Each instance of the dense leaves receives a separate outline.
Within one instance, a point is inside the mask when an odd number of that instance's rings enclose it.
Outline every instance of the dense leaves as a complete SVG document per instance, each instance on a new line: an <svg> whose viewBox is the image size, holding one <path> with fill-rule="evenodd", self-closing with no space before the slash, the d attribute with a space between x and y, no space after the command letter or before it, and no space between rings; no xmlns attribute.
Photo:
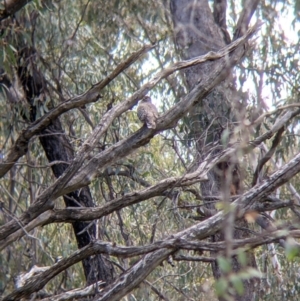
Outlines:
<svg viewBox="0 0 300 301"><path fill-rule="evenodd" d="M1 147L0 160L1 188L0 219L0 293L6 301L32 297L43 300L78 297L99 300L119 300L126 295L129 300L240 300L245 292L244 280L255 279L257 285L253 290L253 300L296 300L300 289L298 285L299 231L299 147L299 1L260 1L251 20L248 32L237 23L250 1L228 1L226 14L221 1L210 1L208 14L214 11L214 21L224 36L224 41L214 43L225 46L208 49L199 60L176 63L190 57L179 47L170 6L177 1L124 1L69 0L65 1L33 1L27 4L19 2L15 9L0 6L1 28L0 77ZM139 122L136 113L136 104L147 93L160 112L157 129L148 129ZM221 174L222 182L210 196L203 193L203 185L210 180L211 171ZM192 65L201 70L202 66L211 66L192 86L187 75ZM219 92L229 78L226 103L218 103ZM215 280L211 271L211 263L219 265L221 277ZM88 275L89 265L95 259L101 268ZM238 190L230 190L238 173L241 184ZM31 271L30 278L15 289L19 279ZM250 263L249 251L255 256L257 268ZM234 223L237 219L245 220L249 228ZM230 235L233 228L239 231L239 239ZM210 239L217 232L223 241ZM192 13L189 30L195 30ZM46 268L34 275L35 266ZM235 271L233 261L239 263L240 269ZM236 159L234 167L227 162ZM94 281L100 282L83 290ZM200 32L200 38L210 37ZM219 22L223 15L227 22ZM216 101L207 101L212 96Z"/></svg>

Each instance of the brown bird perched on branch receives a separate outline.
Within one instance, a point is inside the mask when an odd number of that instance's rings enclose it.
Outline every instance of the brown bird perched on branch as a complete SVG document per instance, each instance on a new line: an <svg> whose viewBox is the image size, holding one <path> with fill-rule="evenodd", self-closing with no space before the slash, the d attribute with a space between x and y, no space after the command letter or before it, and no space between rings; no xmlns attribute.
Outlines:
<svg viewBox="0 0 300 301"><path fill-rule="evenodd" d="M151 99L149 96L145 96L140 102L140 103L137 109L137 115L140 121L144 123L149 128L155 129L156 127L156 122L159 115L158 116L158 112L154 104L152 104Z"/></svg>

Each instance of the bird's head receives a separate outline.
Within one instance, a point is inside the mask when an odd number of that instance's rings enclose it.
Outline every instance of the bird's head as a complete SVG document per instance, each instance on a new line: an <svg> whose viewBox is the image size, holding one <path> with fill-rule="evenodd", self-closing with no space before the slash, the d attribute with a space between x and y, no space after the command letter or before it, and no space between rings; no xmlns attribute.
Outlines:
<svg viewBox="0 0 300 301"><path fill-rule="evenodd" d="M151 98L149 96L145 96L142 100L142 102L147 103L151 103Z"/></svg>

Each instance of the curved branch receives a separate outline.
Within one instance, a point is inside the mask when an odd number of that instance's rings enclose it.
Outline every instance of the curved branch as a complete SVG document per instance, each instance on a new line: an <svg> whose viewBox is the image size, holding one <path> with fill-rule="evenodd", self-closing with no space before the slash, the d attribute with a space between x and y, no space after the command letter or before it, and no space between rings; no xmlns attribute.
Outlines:
<svg viewBox="0 0 300 301"><path fill-rule="evenodd" d="M91 296L95 295L95 291L101 291L101 289L99 287L105 283L101 281L100 281L96 283L88 286L84 288L76 289L65 292L58 295L56 295L49 297L41 299L40 301L53 301L53 300L57 301L61 301L72 300L89 296Z"/></svg>
<svg viewBox="0 0 300 301"><path fill-rule="evenodd" d="M270 149L267 153L259 162L254 173L253 179L252 182L252 186L254 186L257 182L258 176L263 167L271 158L275 152L278 145L282 139L282 135L285 129L283 126L276 134L276 135L272 143L272 145Z"/></svg>
<svg viewBox="0 0 300 301"><path fill-rule="evenodd" d="M86 208L82 207L48 210L40 215L25 226L6 237L0 244L0 251L9 245L9 244L27 234L36 227L46 225L52 223L83 221L88 221L98 219L110 214L115 211L126 207L160 195L169 195L174 187L182 187L191 185L205 179L207 172L214 167L217 162L221 162L229 154L226 154L211 161L209 158L206 160L209 164L202 163L196 172L180 177L174 177L163 180L145 189L127 194L101 206L92 208ZM283 201L269 197L266 197L255 200L255 204L251 209L259 212L268 211L286 207L292 207L294 203L291 201ZM235 201L243 196L235 196ZM207 218L215 214L215 213L211 214L207 214Z"/></svg>
<svg viewBox="0 0 300 301"><path fill-rule="evenodd" d="M162 242L158 242L148 246L141 248L136 247L130 248L132 256L141 254L147 252L154 252L147 255L130 269L121 276L123 280L121 286L118 280L105 290L101 300L118 300L137 285L159 264L179 248L191 247L199 248L199 242L194 239L203 239L213 234L221 228L225 217L223 213L220 212L210 218L172 236L168 239ZM289 178L293 176L300 171L300 153L296 157L266 180L259 186L253 188L233 202L237 209L236 211L239 218L243 216L247 209L251 209L251 205L255 202L259 201L272 191L289 180ZM107 243L101 244L98 243L90 245L76 252L69 258L61 261L42 274L42 280L37 283L36 279L9 295L3 300L11 300L18 297L29 294L41 288L51 279L67 267L81 260L85 256L91 256L95 250L115 255L124 255L126 253L126 249L116 251L112 245ZM253 238L246 240L240 240L248 243L251 248L259 245L259 239ZM221 250L224 246L220 243L206 245L206 249L212 248ZM268 233L268 237L263 239L263 243L271 243L275 238L270 238L270 233ZM296 237L300 236L300 231L292 231L288 234ZM286 235L286 232L278 231L277 239ZM235 248L240 246L238 242L234 244ZM201 242L202 247L205 248L205 243ZM164 248L160 250L156 249Z"/></svg>
<svg viewBox="0 0 300 301"><path fill-rule="evenodd" d="M120 276L115 282L105 289L98 300L105 301L118 301L140 283L152 270L169 256L172 254L172 250L162 249L149 254L144 257L125 273ZM258 201L275 189L289 180L293 176L300 171L300 153L296 158L287 164L281 169L273 174L269 181L265 180L259 187L254 187L248 192L236 200L233 205L249 207L253 202L251 201ZM224 216L221 212L203 222L197 224L189 229L189 233L183 231L175 235L178 236L182 239L202 239L211 235L217 230L221 229L224 220ZM270 239L270 234L268 238L264 238L265 244L274 241ZM240 210L237 215L241 218L244 214L245 210ZM297 230L297 237L300 233ZM291 230L289 234L293 235ZM280 236L275 238L277 239L281 237ZM288 233L284 233L285 236Z"/></svg>

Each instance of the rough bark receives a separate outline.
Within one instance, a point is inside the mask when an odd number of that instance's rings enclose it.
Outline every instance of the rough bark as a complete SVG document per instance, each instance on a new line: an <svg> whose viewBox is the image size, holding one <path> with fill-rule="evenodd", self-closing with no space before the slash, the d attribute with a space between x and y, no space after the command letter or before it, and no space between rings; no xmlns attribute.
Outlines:
<svg viewBox="0 0 300 301"><path fill-rule="evenodd" d="M226 1L216 0L214 3L214 15L210 9L207 0L190 1L182 0L175 0L171 2L171 14L173 19L176 45L182 57L186 59L190 59L201 54L224 47L230 40L226 27ZM227 78L206 97L190 114L190 123L191 137L195 139L199 155L198 160L201 160L205 155L206 145L211 142L216 142L220 141L224 129L231 130L230 122L237 118L232 114L234 107L241 105L235 92L233 79L229 69ZM209 181L201 184L202 194L207 197L213 195L223 195L225 201L229 199L230 195L240 193L241 179L237 162L230 160L218 165L218 168L210 172L209 177ZM191 90L200 80L203 80L214 66L214 62L207 62L207 63L186 69L184 73L188 88ZM234 231L232 225L234 219L233 216L230 224L229 219L224 225L224 233L217 234L212 237L212 241L220 241L227 239L228 242L233 239L242 238L246 236L245 232L241 231ZM255 297L255 288L256 280L252 279L244 282L244 290L244 296L234 295L235 300L252 301ZM255 4L247 12L243 12L241 19L246 21L240 21L240 25L241 29L236 31L237 33L242 32L247 28L249 21L258 1L251 1ZM212 268L215 278L220 278L222 274L216 262L212 262ZM237 272L241 267L237 260L233 256L232 261L233 270ZM251 253L248 254L249 265L256 267L255 256ZM247 227L246 223L241 221L237 224L241 227ZM224 180L227 176L230 180ZM230 256L229 251L226 255ZM207 205L209 209L211 205Z"/></svg>

